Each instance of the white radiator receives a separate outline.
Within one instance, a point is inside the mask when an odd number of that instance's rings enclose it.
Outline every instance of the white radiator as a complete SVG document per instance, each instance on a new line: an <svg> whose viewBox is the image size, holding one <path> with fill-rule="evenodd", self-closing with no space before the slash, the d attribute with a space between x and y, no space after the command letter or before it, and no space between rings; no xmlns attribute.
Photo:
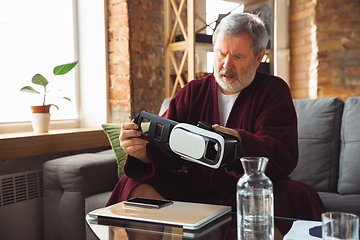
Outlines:
<svg viewBox="0 0 360 240"><path fill-rule="evenodd" d="M13 240L21 239L34 240L39 240L43 239L43 184L42 169L37 170L7 175L0 176L0 240Z"/></svg>

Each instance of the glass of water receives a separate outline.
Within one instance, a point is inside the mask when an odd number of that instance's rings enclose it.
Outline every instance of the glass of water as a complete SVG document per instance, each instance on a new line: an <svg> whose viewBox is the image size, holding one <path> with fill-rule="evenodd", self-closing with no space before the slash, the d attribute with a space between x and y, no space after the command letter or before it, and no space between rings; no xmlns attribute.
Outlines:
<svg viewBox="0 0 360 240"><path fill-rule="evenodd" d="M359 217L354 214L338 212L327 212L322 214L322 236L323 240L338 239L355 240L359 240Z"/></svg>

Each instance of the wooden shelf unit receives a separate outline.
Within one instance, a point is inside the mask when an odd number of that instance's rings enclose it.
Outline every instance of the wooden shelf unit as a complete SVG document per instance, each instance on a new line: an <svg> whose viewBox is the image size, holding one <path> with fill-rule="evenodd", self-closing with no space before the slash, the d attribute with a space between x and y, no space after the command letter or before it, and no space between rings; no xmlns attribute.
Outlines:
<svg viewBox="0 0 360 240"><path fill-rule="evenodd" d="M164 68L165 92L165 98L174 96L179 86L182 88L186 83L188 81L195 79L195 48L204 51L212 51L212 44L204 43L195 43L195 9L194 0L181 0L179 5L177 7L176 0L164 0L164 49L164 59L165 63ZM175 35L178 26L184 39L183 41L175 42ZM174 53L176 52L184 52L180 64L178 66ZM186 26L180 16L183 11L186 5L187 17ZM173 84L172 82L171 76L171 68L174 69L176 77ZM187 80L183 78L185 64L187 64ZM175 15L175 20L173 26L170 26L172 13Z"/></svg>

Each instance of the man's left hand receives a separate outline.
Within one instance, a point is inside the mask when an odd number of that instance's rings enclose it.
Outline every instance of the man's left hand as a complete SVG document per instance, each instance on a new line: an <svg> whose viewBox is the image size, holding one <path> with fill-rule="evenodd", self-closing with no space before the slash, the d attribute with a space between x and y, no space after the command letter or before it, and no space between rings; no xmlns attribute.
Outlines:
<svg viewBox="0 0 360 240"><path fill-rule="evenodd" d="M226 133L227 134L232 135L236 137L241 141L241 138L239 132L233 129L221 126L219 124L215 124L213 125L212 126L212 127L215 131L220 132Z"/></svg>

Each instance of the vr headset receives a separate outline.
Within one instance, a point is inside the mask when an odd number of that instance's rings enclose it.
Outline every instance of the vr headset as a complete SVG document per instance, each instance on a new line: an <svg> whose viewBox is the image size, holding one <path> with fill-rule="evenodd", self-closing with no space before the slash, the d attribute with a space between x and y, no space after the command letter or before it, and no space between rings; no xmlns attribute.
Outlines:
<svg viewBox="0 0 360 240"><path fill-rule="evenodd" d="M185 123L180 123L143 111L138 114L134 121L139 127L139 131L142 122L149 122L149 131L141 134L140 138L144 139L172 151L178 155L183 159L200 164L216 169L220 167L231 165L239 161L242 156L242 149L240 140L234 136L220 132L215 132L211 126L211 125L204 122L199 122L197 126Z"/></svg>

